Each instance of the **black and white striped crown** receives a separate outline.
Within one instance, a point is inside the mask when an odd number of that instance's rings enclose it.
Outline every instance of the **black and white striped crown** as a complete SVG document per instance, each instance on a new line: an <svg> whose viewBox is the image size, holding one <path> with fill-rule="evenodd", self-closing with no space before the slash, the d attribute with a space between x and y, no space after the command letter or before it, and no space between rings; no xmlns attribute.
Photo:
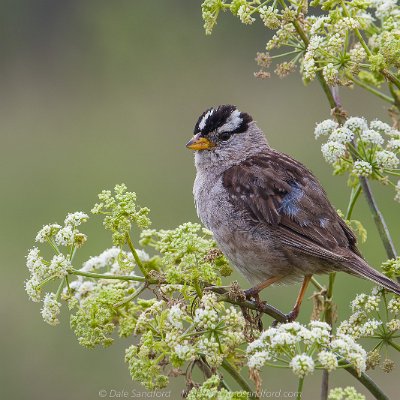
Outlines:
<svg viewBox="0 0 400 400"><path fill-rule="evenodd" d="M253 119L249 114L240 112L234 105L221 105L216 108L210 108L203 113L199 118L195 126L194 135L199 133L203 136L205 136L211 132L215 131L219 132L236 133L241 133L247 130L249 124Z"/></svg>

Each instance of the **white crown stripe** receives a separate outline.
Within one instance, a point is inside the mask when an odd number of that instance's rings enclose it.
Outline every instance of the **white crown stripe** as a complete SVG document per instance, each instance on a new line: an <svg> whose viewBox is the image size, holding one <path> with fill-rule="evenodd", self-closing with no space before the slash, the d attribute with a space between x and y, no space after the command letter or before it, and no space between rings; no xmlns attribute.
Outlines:
<svg viewBox="0 0 400 400"><path fill-rule="evenodd" d="M236 110L234 110L227 120L227 122L218 129L218 132L231 132L238 128L241 124L242 124L243 120L240 116L240 111Z"/></svg>
<svg viewBox="0 0 400 400"><path fill-rule="evenodd" d="M215 110L213 108L206 113L199 124L199 129L201 132L204 128L209 117L213 114Z"/></svg>

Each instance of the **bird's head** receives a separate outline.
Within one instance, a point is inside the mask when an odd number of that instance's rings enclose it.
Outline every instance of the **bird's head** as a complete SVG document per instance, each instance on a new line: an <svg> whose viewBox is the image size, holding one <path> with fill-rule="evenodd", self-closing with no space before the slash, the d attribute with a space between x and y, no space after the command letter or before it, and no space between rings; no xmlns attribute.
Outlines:
<svg viewBox="0 0 400 400"><path fill-rule="evenodd" d="M245 134L249 127L249 125L253 120L249 114L241 112L233 105L222 105L215 108L209 108L200 116L195 126L193 138L187 143L186 147L193 150L201 151L206 150L211 151L218 150L218 148L228 146L230 142L234 139L235 135Z"/></svg>
<svg viewBox="0 0 400 400"><path fill-rule="evenodd" d="M217 107L207 109L199 118L194 129L194 135L190 141L186 144L186 147L195 151L195 162L198 169L206 169L223 170L235 164L248 157L261 151L268 146L267 142L262 132L257 126L250 115L239 111L234 105L221 105Z"/></svg>

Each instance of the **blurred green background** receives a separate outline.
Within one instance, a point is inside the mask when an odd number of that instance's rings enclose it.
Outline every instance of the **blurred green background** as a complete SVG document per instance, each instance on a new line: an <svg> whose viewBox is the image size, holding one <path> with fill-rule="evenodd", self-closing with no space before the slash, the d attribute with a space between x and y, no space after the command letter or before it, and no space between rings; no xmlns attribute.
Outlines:
<svg viewBox="0 0 400 400"><path fill-rule="evenodd" d="M119 340L109 349L88 350L79 346L69 326L65 309L61 325L55 328L46 325L39 315L39 305L28 301L22 283L27 277L24 258L38 229L45 223L62 220L68 211L89 211L99 191L122 181L138 193L139 203L150 207L154 228L171 228L188 220L197 221L192 199L193 154L184 148L199 114L212 104L231 103L252 114L264 130L272 146L292 155L307 164L319 176L336 208L345 209L349 193L344 178L332 178L330 167L323 162L313 131L314 123L329 117L329 108L318 85L303 86L297 74L284 80L274 77L264 82L253 78L255 53L264 48L268 36L261 24L245 27L228 15L222 15L212 37L206 37L203 31L199 1L170 0L159 2L116 0L49 0L33 1L4 1L0 18L2 56L0 62L1 169L2 193L0 201L2 213L1 234L2 275L0 283L1 341L2 347L0 385L3 399L99 399L98 391L142 389L131 381L123 356L131 340ZM369 118L387 118L383 105L361 92L346 90L343 94L344 105L352 115L364 115ZM348 315L348 304L357 292L370 287L369 283L340 274L335 295L341 317ZM363 201L353 217L362 219L369 231L368 243L360 246L368 260L378 266L385 256ZM93 218L85 227L90 239L78 258L81 262L111 245L110 237L101 231L99 219ZM392 201L393 193L388 189L376 188L377 197L399 247L399 206ZM290 372L270 369L265 375L264 390L296 390L296 383ZM284 287L270 289L264 297L283 310L289 310L298 288ZM374 370L373 374L393 399L397 396L395 377ZM318 398L320 373L315 373L306 387L304 399ZM334 375L333 384L355 384L350 375L340 372ZM308 320L311 308L308 300L299 320ZM181 386L171 385L171 398L179 399Z"/></svg>

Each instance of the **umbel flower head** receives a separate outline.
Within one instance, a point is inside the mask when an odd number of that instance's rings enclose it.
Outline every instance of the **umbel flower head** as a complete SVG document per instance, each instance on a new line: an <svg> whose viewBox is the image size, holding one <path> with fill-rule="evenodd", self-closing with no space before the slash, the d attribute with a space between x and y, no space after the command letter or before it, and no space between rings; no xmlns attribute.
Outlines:
<svg viewBox="0 0 400 400"><path fill-rule="evenodd" d="M332 372L339 366L339 362L344 361L348 362L354 366L358 373L365 371L367 354L363 348L355 342L352 336L340 333L332 337L330 331L330 326L324 322L316 321L311 321L307 327L296 322L279 325L277 328L270 328L261 333L260 337L248 345L247 350L248 366L253 369L259 369L266 364L275 364L279 366L285 363L292 369L293 373L301 378L312 373L316 369L325 369Z"/></svg>
<svg viewBox="0 0 400 400"><path fill-rule="evenodd" d="M328 138L326 143L322 144L321 149L324 158L328 163L333 165L335 173L340 174L349 171L353 179L352 184L357 185L359 177L367 177L381 181L385 184L389 184L394 187L396 192L395 199L399 201L399 185L393 182L388 178L391 176L398 176L400 169L398 169L400 162L398 156L400 152L400 132L390 126L386 123L378 120L374 120L369 123L363 118L359 117L350 117L341 128L334 120L326 120L316 125L315 132L315 138L326 137Z"/></svg>

